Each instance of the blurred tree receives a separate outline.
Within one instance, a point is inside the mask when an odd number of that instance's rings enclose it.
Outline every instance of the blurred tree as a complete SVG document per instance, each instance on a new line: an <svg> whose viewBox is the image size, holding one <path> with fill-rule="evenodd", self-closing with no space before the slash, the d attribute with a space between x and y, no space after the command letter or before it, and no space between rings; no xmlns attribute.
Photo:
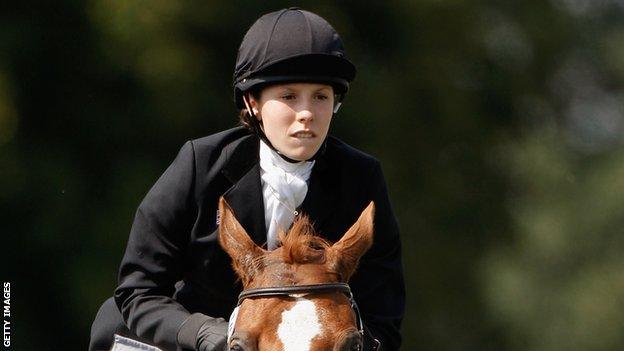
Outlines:
<svg viewBox="0 0 624 351"><path fill-rule="evenodd" d="M494 247L481 263L485 295L491 317L504 326L512 350L619 350L624 344L623 330L624 320L620 312L624 303L624 260L621 253L624 248L622 226L624 218L624 149L614 150L604 155L582 158L560 142L566 138L552 128L543 128L536 131L517 144L502 148L498 156L506 166L515 182L515 189L506 202L508 209L513 216L517 237L506 245Z"/></svg>

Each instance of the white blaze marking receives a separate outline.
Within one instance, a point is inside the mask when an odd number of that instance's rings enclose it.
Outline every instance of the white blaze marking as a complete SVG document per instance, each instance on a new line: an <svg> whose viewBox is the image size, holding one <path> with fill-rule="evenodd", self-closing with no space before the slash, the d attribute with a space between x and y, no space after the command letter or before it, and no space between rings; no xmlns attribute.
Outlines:
<svg viewBox="0 0 624 351"><path fill-rule="evenodd" d="M321 329L317 313L316 308L313 302L304 298L300 298L297 302L290 310L287 310L282 313L282 320L277 330L278 336L284 347L284 351L309 351L311 344L311 340L320 333Z"/></svg>

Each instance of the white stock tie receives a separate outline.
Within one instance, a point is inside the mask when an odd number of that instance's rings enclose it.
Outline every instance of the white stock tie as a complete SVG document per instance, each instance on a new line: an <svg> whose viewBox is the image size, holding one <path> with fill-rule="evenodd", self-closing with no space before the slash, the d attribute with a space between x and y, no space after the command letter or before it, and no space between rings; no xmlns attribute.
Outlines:
<svg viewBox="0 0 624 351"><path fill-rule="evenodd" d="M310 176L315 161L304 161L296 163L291 163L281 158L278 154L262 141L260 141L260 163L265 212L265 223L267 231L267 248L271 250L275 249L279 243L278 238L279 229L287 231L293 222L296 208L301 205L306 195L308 188L307 182Z"/></svg>

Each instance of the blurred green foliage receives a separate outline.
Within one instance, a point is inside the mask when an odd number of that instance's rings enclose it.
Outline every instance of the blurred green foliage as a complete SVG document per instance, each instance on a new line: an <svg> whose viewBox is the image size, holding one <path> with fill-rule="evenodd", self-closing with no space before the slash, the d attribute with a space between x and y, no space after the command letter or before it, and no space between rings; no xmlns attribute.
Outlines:
<svg viewBox="0 0 624 351"><path fill-rule="evenodd" d="M368 2L318 0L296 4L326 17L340 32L359 74L332 128L332 133L381 159L402 230L409 305L403 328L405 350L623 350L624 346L624 232L624 5L618 0L460 1L445 0ZM0 215L3 223L2 280L12 282L13 342L14 350L86 349L91 322L101 302L113 293L117 271L136 206L185 141L234 126L238 115L232 100L231 79L237 48L245 31L260 14L294 5L287 1L66 0L53 2L22 1L3 5L0 14Z"/></svg>

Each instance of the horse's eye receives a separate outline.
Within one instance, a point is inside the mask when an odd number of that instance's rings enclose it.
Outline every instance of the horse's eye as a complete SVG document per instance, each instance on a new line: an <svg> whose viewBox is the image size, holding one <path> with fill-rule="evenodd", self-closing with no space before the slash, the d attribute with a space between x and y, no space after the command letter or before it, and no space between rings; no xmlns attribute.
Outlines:
<svg viewBox="0 0 624 351"><path fill-rule="evenodd" d="M339 350L342 351L359 351L363 350L362 338L360 334L356 332L353 332L344 337L345 338L341 340Z"/></svg>
<svg viewBox="0 0 624 351"><path fill-rule="evenodd" d="M243 349L239 344L235 344L230 346L229 351L243 351Z"/></svg>
<svg viewBox="0 0 624 351"><path fill-rule="evenodd" d="M362 345L361 338L360 340L359 338L352 341L350 347L347 349L350 351L361 351L362 349Z"/></svg>
<svg viewBox="0 0 624 351"><path fill-rule="evenodd" d="M344 351L361 351L362 349L362 345L360 341L358 340L350 340L343 344L342 344L339 350Z"/></svg>

